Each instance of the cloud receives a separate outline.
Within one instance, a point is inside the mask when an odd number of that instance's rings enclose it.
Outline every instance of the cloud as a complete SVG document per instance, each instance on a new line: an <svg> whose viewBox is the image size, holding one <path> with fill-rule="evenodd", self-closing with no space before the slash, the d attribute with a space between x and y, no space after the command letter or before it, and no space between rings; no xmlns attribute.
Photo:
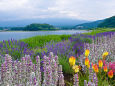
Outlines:
<svg viewBox="0 0 115 86"><path fill-rule="evenodd" d="M0 0L0 20L19 20L24 19L41 18L55 18L53 17L60 18L71 18L75 19L92 20L96 20L101 19L115 15L115 0Z"/></svg>

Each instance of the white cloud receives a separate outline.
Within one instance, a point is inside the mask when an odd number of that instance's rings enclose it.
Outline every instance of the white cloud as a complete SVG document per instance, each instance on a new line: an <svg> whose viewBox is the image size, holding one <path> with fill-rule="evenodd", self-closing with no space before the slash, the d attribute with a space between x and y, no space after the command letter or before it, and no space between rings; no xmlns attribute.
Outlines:
<svg viewBox="0 0 115 86"><path fill-rule="evenodd" d="M79 19L90 20L94 20L101 19L115 15L115 0L0 0L0 20L11 20L22 19L39 18L46 18L57 17L55 18L62 17L66 17Z"/></svg>

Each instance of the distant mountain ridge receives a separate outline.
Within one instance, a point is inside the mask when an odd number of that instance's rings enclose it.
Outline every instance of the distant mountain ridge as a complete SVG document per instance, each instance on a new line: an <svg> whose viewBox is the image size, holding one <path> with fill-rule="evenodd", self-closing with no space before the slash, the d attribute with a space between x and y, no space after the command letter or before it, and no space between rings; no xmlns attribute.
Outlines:
<svg viewBox="0 0 115 86"><path fill-rule="evenodd" d="M88 29L97 28L99 24L103 22L105 20L97 20L99 21L95 21L87 23L79 24L73 27L73 29Z"/></svg>
<svg viewBox="0 0 115 86"><path fill-rule="evenodd" d="M106 27L104 28L115 28L115 16L111 16L113 17L107 18L102 22L97 26L101 28L102 28Z"/></svg>
<svg viewBox="0 0 115 86"><path fill-rule="evenodd" d="M115 28L115 16L114 16L101 20L99 20L87 23L79 24L73 27L73 29L88 29L101 28Z"/></svg>

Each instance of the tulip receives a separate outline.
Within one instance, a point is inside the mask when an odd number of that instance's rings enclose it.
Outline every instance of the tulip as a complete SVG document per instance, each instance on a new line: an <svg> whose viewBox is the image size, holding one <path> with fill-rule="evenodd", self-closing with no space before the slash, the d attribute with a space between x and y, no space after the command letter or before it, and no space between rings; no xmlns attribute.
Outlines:
<svg viewBox="0 0 115 86"><path fill-rule="evenodd" d="M87 66L87 68L90 68L90 60Z"/></svg>
<svg viewBox="0 0 115 86"><path fill-rule="evenodd" d="M113 78L113 71L111 69L108 73L108 77L111 78Z"/></svg>
<svg viewBox="0 0 115 86"><path fill-rule="evenodd" d="M94 70L97 74L98 70L98 67L96 63L94 66Z"/></svg>
<svg viewBox="0 0 115 86"><path fill-rule="evenodd" d="M92 68L94 71L94 64L92 62Z"/></svg>
<svg viewBox="0 0 115 86"><path fill-rule="evenodd" d="M85 65L87 66L89 63L89 59L87 58L85 58Z"/></svg>
<svg viewBox="0 0 115 86"><path fill-rule="evenodd" d="M73 56L72 55L69 59L70 66L74 66L76 61L75 57Z"/></svg>
<svg viewBox="0 0 115 86"><path fill-rule="evenodd" d="M87 48L85 51L85 57L88 57L90 52Z"/></svg>
<svg viewBox="0 0 115 86"><path fill-rule="evenodd" d="M79 72L79 66L77 65L75 65L71 68L73 69L75 73Z"/></svg>
<svg viewBox="0 0 115 86"><path fill-rule="evenodd" d="M106 65L103 67L104 71L105 72L109 71L108 70Z"/></svg>
<svg viewBox="0 0 115 86"><path fill-rule="evenodd" d="M102 55L103 59L104 60L109 53L108 52L104 52Z"/></svg>
<svg viewBox="0 0 115 86"><path fill-rule="evenodd" d="M99 60L98 63L100 68L102 68L103 64L102 60Z"/></svg>

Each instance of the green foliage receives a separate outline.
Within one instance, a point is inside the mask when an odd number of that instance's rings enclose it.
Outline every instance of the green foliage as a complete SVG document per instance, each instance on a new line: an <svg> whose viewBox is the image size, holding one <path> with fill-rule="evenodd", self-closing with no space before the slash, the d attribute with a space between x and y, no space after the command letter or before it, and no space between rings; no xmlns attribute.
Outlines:
<svg viewBox="0 0 115 86"><path fill-rule="evenodd" d="M8 28L9 30L18 31L33 31L46 30L56 30L58 29L53 26L48 24L42 24L34 23L29 25L28 25L24 27L12 27ZM1 27L0 29L2 29ZM5 27L4 26L4 28L5 28Z"/></svg>
<svg viewBox="0 0 115 86"><path fill-rule="evenodd" d="M35 23L28 25L23 29L26 31L32 31L45 30L56 30L56 28L54 28L54 26L47 24L40 24Z"/></svg>
<svg viewBox="0 0 115 86"><path fill-rule="evenodd" d="M45 43L46 44L48 42L55 41L53 42L58 42L64 40L65 39L66 40L72 35L49 35L45 36L37 36L25 39L20 40L26 43L28 43L29 46L33 48L38 47L43 47Z"/></svg>
<svg viewBox="0 0 115 86"><path fill-rule="evenodd" d="M59 62L59 64L62 65L63 71L64 73L69 74L73 74L73 71L69 64L68 59L65 57L59 56L59 60L58 58Z"/></svg>

